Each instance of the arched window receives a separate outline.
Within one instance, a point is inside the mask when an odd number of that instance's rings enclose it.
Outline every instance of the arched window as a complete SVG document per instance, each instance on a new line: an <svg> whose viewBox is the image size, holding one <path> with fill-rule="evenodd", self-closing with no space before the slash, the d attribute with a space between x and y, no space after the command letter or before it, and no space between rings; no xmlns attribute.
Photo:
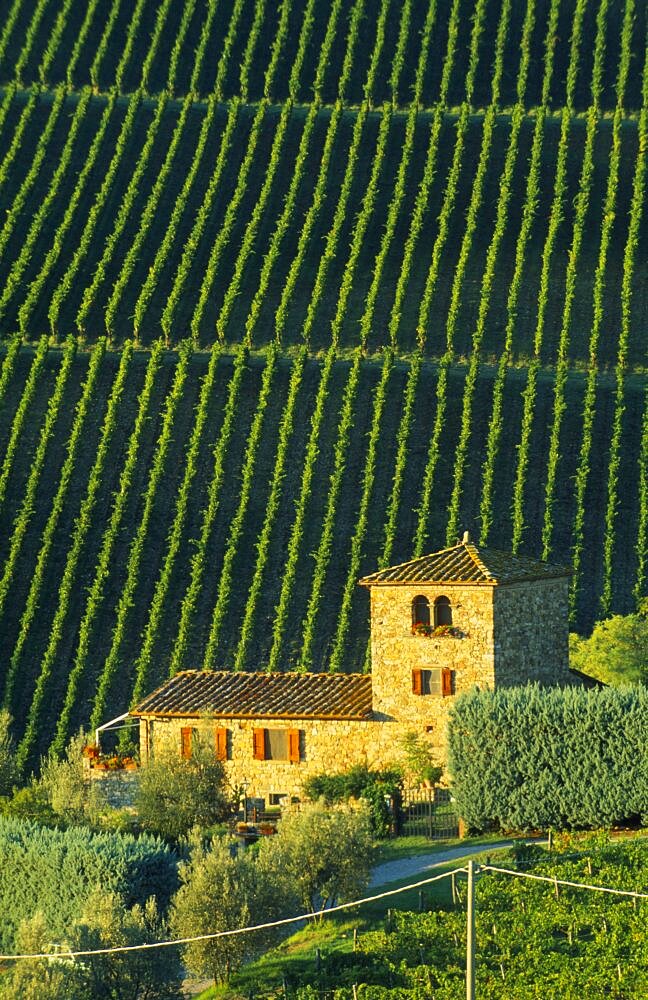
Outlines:
<svg viewBox="0 0 648 1000"><path fill-rule="evenodd" d="M435 599L434 606L434 623L435 627L452 625L452 608L449 598L445 596L440 596Z"/></svg>
<svg viewBox="0 0 648 1000"><path fill-rule="evenodd" d="M417 625L430 626L431 622L430 611L430 604L428 598L424 596L416 596L412 602L412 626Z"/></svg>

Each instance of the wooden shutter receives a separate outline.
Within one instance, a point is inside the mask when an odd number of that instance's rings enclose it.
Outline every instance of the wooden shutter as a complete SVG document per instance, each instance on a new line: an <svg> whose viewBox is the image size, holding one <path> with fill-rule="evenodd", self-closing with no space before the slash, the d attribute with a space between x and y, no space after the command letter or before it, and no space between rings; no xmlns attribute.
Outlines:
<svg viewBox="0 0 648 1000"><path fill-rule="evenodd" d="M218 760L223 761L228 760L227 745L227 739L228 733L227 728L220 727L215 729L215 742L216 756Z"/></svg>
<svg viewBox="0 0 648 1000"><path fill-rule="evenodd" d="M261 728L259 729L253 729L253 759L258 760L266 760L265 749L265 729Z"/></svg>
<svg viewBox="0 0 648 1000"><path fill-rule="evenodd" d="M192 755L192 733L193 731L191 727L181 727L181 756L186 759L190 759Z"/></svg>
<svg viewBox="0 0 648 1000"><path fill-rule="evenodd" d="M290 762L300 762L300 730L296 729L290 729L288 732L288 758Z"/></svg>
<svg viewBox="0 0 648 1000"><path fill-rule="evenodd" d="M418 695L422 695L423 689L423 673L422 669L412 669L412 690L413 694Z"/></svg>
<svg viewBox="0 0 648 1000"><path fill-rule="evenodd" d="M442 668L441 675L441 682L442 696L444 697L452 695L452 672L450 668Z"/></svg>

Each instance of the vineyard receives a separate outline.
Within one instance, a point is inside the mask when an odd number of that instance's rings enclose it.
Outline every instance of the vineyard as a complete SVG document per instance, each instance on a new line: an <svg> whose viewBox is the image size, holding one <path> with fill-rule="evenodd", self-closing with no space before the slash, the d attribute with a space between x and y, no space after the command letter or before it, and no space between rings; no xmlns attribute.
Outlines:
<svg viewBox="0 0 648 1000"><path fill-rule="evenodd" d="M648 973L644 936L646 913L646 873L644 844L606 844L591 842L566 844L553 855L534 846L513 848L508 858L483 865L475 878L475 995L486 1000L526 1000L531 997L574 1000L580 996L629 1000L645 995ZM467 994L465 979L467 939L467 883L465 867L451 876L433 875L439 881L405 892L339 913L322 925L328 932L305 931L238 973L225 995L229 998L251 990L266 1000L283 994L295 1000L354 1000L418 1000L432 996L441 1000L462 1000ZM322 946L315 953L310 941Z"/></svg>
<svg viewBox="0 0 648 1000"><path fill-rule="evenodd" d="M603 614L630 611L646 588L648 541L648 400L646 360L648 228L645 209L648 85L646 6L634 0L331 0L110 0L1 0L0 5L0 337L0 519L0 681L1 699L17 720L22 760L33 761L53 740L58 748L79 725L115 715L171 671L198 666L239 669L366 670L369 613L355 582L365 572L451 543L467 527L482 543L573 563L572 625L584 632Z"/></svg>

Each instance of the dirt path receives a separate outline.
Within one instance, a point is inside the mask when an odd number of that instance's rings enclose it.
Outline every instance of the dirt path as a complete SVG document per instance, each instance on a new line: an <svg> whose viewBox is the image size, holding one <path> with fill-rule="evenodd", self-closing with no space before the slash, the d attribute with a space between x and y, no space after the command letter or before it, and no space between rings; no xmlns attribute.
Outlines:
<svg viewBox="0 0 648 1000"><path fill-rule="evenodd" d="M402 880L425 873L452 861L465 859L473 855L510 847L515 844L534 843L542 845L548 842L543 839L530 838L529 840L505 840L471 846L461 845L432 853L418 855L403 859L386 862L376 866L372 871L369 888L374 888L388 883Z"/></svg>

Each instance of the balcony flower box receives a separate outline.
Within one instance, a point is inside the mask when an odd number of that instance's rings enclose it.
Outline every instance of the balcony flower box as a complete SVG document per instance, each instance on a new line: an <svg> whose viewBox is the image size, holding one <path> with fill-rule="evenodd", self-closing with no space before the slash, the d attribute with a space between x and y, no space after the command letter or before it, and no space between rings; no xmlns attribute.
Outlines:
<svg viewBox="0 0 648 1000"><path fill-rule="evenodd" d="M442 625L436 626L430 625L420 622L412 624L411 631L413 636L423 636L429 638L453 638L460 639L468 637L468 633L453 625Z"/></svg>

